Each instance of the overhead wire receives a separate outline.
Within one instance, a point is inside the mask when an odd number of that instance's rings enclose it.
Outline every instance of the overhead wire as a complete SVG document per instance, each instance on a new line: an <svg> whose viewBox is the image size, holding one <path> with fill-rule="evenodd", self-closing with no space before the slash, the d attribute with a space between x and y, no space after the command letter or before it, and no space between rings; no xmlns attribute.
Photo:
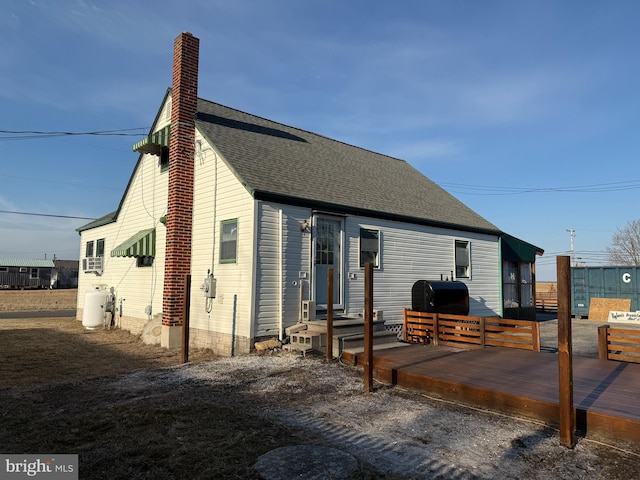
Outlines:
<svg viewBox="0 0 640 480"><path fill-rule="evenodd" d="M451 192L456 193L472 195L519 195L529 193L593 193L617 191L640 189L640 180L632 180L628 181L570 186L548 187L524 187L473 185L443 182L438 183L441 187L446 188Z"/></svg>
<svg viewBox="0 0 640 480"><path fill-rule="evenodd" d="M48 214L29 212L12 211L6 210L0 210L0 213L15 214L19 215L36 216L55 218L79 219L84 220L96 220L96 217L88 217L74 216L54 214Z"/></svg>
<svg viewBox="0 0 640 480"><path fill-rule="evenodd" d="M69 136L144 136L146 133L129 133L127 132L144 131L148 131L148 127L137 127L137 128L97 131L78 132L64 131L46 131L24 130L0 130L0 141L15 140L23 140Z"/></svg>

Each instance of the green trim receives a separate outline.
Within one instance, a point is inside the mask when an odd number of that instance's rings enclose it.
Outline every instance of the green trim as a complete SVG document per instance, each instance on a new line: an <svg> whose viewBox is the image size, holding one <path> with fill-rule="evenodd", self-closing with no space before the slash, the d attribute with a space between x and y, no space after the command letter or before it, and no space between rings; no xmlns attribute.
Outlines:
<svg viewBox="0 0 640 480"><path fill-rule="evenodd" d="M156 251L156 232L155 228L150 228L152 229L141 230L111 251L111 257L139 257L148 256L155 257Z"/></svg>
<svg viewBox="0 0 640 480"><path fill-rule="evenodd" d="M536 258L536 255L542 255L543 251L542 249L505 233L502 233L501 238L501 243L503 247L502 252L502 259L516 261L535 262Z"/></svg>
<svg viewBox="0 0 640 480"><path fill-rule="evenodd" d="M162 147L169 147L171 126L169 125L151 134L142 140L133 145L132 150L141 153L156 155L161 155Z"/></svg>

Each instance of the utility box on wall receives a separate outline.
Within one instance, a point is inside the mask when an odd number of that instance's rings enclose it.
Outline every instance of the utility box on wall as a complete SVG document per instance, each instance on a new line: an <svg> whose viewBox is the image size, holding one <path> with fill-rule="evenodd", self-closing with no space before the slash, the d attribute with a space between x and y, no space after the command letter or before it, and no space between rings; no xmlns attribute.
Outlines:
<svg viewBox="0 0 640 480"><path fill-rule="evenodd" d="M588 317L591 298L607 298L630 299L631 303L630 311L636 311L640 309L640 268L633 266L624 267L620 266L613 266L609 267L571 267L571 315L581 317Z"/></svg>

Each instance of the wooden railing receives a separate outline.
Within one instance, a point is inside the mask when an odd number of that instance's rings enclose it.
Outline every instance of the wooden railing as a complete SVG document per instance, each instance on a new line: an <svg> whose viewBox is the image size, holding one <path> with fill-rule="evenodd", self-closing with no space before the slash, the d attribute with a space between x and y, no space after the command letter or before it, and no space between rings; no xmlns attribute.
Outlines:
<svg viewBox="0 0 640 480"><path fill-rule="evenodd" d="M558 308L558 301L556 292L536 292L535 301L536 299L536 309L543 312L557 312Z"/></svg>
<svg viewBox="0 0 640 480"><path fill-rule="evenodd" d="M613 360L629 362L640 363L640 329L611 328L609 325L603 325L598 328L598 348L600 360Z"/></svg>
<svg viewBox="0 0 640 480"><path fill-rule="evenodd" d="M417 343L429 343L435 345L446 345L459 346L467 348L483 348L487 346L496 346L522 349L540 352L540 342L539 325L536 321L517 320L488 317L480 317L427 313L404 309L404 320L403 339L408 342Z"/></svg>

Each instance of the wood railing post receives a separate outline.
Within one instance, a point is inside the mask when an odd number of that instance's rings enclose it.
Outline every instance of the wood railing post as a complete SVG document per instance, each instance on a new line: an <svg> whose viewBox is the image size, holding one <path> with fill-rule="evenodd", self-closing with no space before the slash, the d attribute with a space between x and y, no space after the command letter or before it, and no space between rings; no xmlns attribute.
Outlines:
<svg viewBox="0 0 640 480"><path fill-rule="evenodd" d="M575 427L576 423L575 416L573 391L572 346L571 323L571 270L568 256L557 256L557 283L558 305L558 361L559 383L559 405L560 439L561 444L570 448L575 447Z"/></svg>
<svg viewBox="0 0 640 480"><path fill-rule="evenodd" d="M485 329L485 317L480 317L479 321L480 337L480 343L482 348L486 348Z"/></svg>
<svg viewBox="0 0 640 480"><path fill-rule="evenodd" d="M531 322L532 332L532 347L533 351L537 352L541 352L540 335L540 327L537 321L533 321Z"/></svg>
<svg viewBox="0 0 640 480"><path fill-rule="evenodd" d="M327 334L326 343L326 361L333 361L333 300L334 278L334 268L328 268L327 289L327 313L326 336Z"/></svg>
<svg viewBox="0 0 640 480"><path fill-rule="evenodd" d="M437 346L438 344L439 346L439 329L440 331L439 324L439 314L435 313L437 314L433 314L433 325L434 335L433 344Z"/></svg>
<svg viewBox="0 0 640 480"><path fill-rule="evenodd" d="M402 336L402 340L407 343L408 336L407 332L408 328L408 317L407 308L403 308L403 314L404 322Z"/></svg>
<svg viewBox="0 0 640 480"><path fill-rule="evenodd" d="M598 356L599 360L607 361L609 356L609 352L608 337L610 324L606 324L598 327Z"/></svg>
<svg viewBox="0 0 640 480"><path fill-rule="evenodd" d="M373 263L365 263L365 283L364 302L365 300L364 317L365 328L364 335L364 354L365 358L364 375L364 390L365 394L373 392Z"/></svg>

